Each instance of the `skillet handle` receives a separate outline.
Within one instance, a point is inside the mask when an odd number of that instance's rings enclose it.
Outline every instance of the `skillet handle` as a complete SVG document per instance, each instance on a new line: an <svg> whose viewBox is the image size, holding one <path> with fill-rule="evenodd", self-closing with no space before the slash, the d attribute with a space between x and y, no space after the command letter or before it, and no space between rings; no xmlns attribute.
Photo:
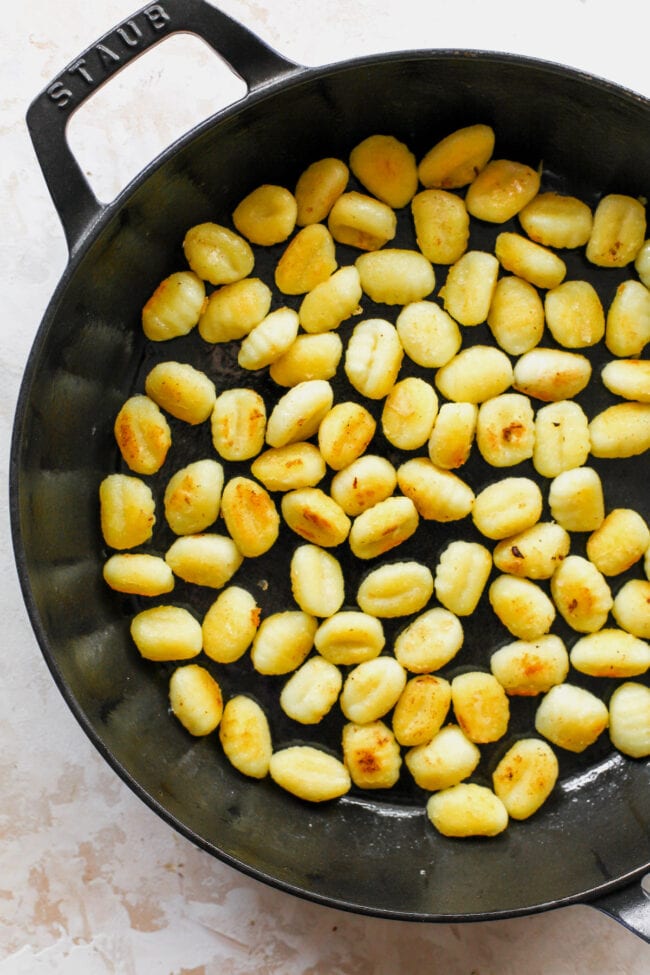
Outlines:
<svg viewBox="0 0 650 975"><path fill-rule="evenodd" d="M589 902L589 906L593 907L606 914L622 924L645 941L650 943L650 894L646 890L650 891L650 874L639 881L635 881L620 889L601 895L596 899Z"/></svg>
<svg viewBox="0 0 650 975"><path fill-rule="evenodd" d="M204 0L164 0L160 3L150 3L105 34L65 68L30 104L26 117L27 127L49 191L63 227L71 256L77 251L107 207L98 201L71 150L66 135L67 125L73 113L112 76L163 39L177 32L193 33L207 42L246 84L251 92L300 68L275 52L253 33Z"/></svg>

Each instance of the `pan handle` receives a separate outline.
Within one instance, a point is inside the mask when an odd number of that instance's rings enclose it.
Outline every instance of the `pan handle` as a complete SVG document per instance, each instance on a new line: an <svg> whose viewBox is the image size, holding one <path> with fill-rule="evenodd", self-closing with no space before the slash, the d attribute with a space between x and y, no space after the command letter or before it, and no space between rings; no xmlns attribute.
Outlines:
<svg viewBox="0 0 650 975"><path fill-rule="evenodd" d="M624 887L602 895L588 903L594 908L610 916L650 944L650 873L639 880L631 883Z"/></svg>
<svg viewBox="0 0 650 975"><path fill-rule="evenodd" d="M246 84L250 92L302 68L275 52L253 33L205 0L163 0L159 3L150 3L105 34L68 65L30 104L26 117L27 127L50 194L62 224L71 256L78 250L106 208L95 196L70 148L66 134L67 125L73 113L112 76L163 39L177 32L193 33L207 42Z"/></svg>

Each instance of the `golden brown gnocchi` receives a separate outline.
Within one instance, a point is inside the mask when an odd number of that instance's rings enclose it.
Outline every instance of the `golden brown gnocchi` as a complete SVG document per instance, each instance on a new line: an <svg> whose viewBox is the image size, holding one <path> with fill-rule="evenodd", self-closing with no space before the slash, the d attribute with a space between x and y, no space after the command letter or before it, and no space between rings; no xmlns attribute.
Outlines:
<svg viewBox="0 0 650 975"><path fill-rule="evenodd" d="M268 720L261 706L251 698L245 695L234 695L225 704L219 728L219 739L225 755L233 766L243 774L261 780L268 774L272 752L272 741Z"/></svg>
<svg viewBox="0 0 650 975"><path fill-rule="evenodd" d="M218 663L229 664L241 658L251 645L260 623L261 611L254 598L246 589L233 585L222 590L205 614L202 623L203 650L208 657Z"/></svg>
<svg viewBox="0 0 650 975"><path fill-rule="evenodd" d="M195 327L210 356L205 369L173 360L157 362L118 414L114 432L123 463L141 478L115 474L100 485L101 528L106 546L117 550L102 567L107 586L145 599L178 590L185 606L185 587L200 586L208 603L203 616L164 603L135 614L130 629L141 657L162 663L194 660L201 652L220 669L232 666L228 701L210 670L195 663L175 667L170 683L170 710L192 736L217 733L225 758L245 776L265 778L307 802L331 801L355 789L391 789L402 777L402 761L417 786L431 793L426 814L441 835L496 836L513 820L533 816L551 794L558 776L556 749L579 752L593 745L608 726L613 747L632 758L649 754L648 690L641 681L649 667L650 536L646 512L632 510L604 477L611 459L640 456L650 449L650 397L644 348L650 341L650 262L643 200L610 192L594 210L574 196L542 191L542 168L493 157L494 131L474 124L441 139L419 162L406 144L387 134L370 135L351 149L348 162L329 156L304 169L294 188L263 182L231 209L232 229L209 221L190 228L182 244L189 269L164 280L142 310L143 333L153 343L186 335ZM282 678L277 702L285 723L306 726L343 720L334 750L282 740L274 750L271 724L244 678L253 668L255 680ZM218 459L186 457L186 439L173 444L165 413L193 428L205 423ZM486 652L489 672L470 655L477 609L514 637ZM618 287L567 278L574 248L596 268L617 267ZM151 542L156 511L148 476L164 494L165 524L177 537L160 558ZM510 707L529 709L538 736L514 740ZM570 670L591 680L620 681L610 701L571 682ZM471 780L485 750L490 754L492 789ZM491 246L474 245L472 220L493 226ZM171 477L156 478L170 450L176 461ZM565 624L578 635L566 643L553 630ZM199 443L207 430L186 431L187 444ZM393 307L384 319L370 306L370 301ZM627 576L615 596L607 579ZM426 522L458 522L434 533ZM402 561L382 558L399 544ZM596 392L596 411L581 393ZM449 678L438 672L454 661ZM499 470L522 466L504 478Z"/></svg>
<svg viewBox="0 0 650 975"><path fill-rule="evenodd" d="M424 189L413 197L411 204L416 241L420 250L432 264L453 264L460 258L467 248L470 229L470 220L463 199L457 195L442 189Z"/></svg>
<svg viewBox="0 0 650 975"><path fill-rule="evenodd" d="M556 756L551 747L544 741L533 738L519 739L506 753L500 761L492 775L493 788L496 795L503 803L510 817L519 820L527 819L541 807L552 791L557 781L559 773L559 764Z"/></svg>
<svg viewBox="0 0 650 975"><path fill-rule="evenodd" d="M319 284L327 280L337 268L336 254L334 240L329 230L321 223L306 225L291 239L275 268L274 281L279 291L286 295L305 295Z"/></svg>
<svg viewBox="0 0 650 975"><path fill-rule="evenodd" d="M402 760L400 748L391 729L381 719L373 722L363 723L348 722L344 727L342 733L342 749L344 763L350 774L352 780L359 789L388 789L395 785L399 777Z"/></svg>
<svg viewBox="0 0 650 975"><path fill-rule="evenodd" d="M396 209L406 206L415 194L418 182L417 167L415 156L405 143L390 135L376 134L365 139L352 149L349 160L350 169L367 191L391 207Z"/></svg>
<svg viewBox="0 0 650 975"><path fill-rule="evenodd" d="M212 443L219 456L226 460L237 461L250 459L260 453L264 444L267 425L266 408L263 398L257 391L251 388L232 388L223 391L216 400L211 417L211 427Z"/></svg>
<svg viewBox="0 0 650 975"><path fill-rule="evenodd" d="M459 188L470 184L491 158L495 142L495 133L491 126L483 124L477 124L458 129L440 140L427 152L418 165L418 177L425 187Z"/></svg>
<svg viewBox="0 0 650 975"><path fill-rule="evenodd" d="M446 679L430 674L421 674L408 680L394 708L392 720L392 727L396 740L403 746L413 747L428 743L438 732L446 719L451 703L451 686Z"/></svg>
<svg viewBox="0 0 650 975"><path fill-rule="evenodd" d="M230 478L224 488L221 500L221 514L224 520L229 534L241 555L247 558L255 558L269 550L278 538L280 519L275 503L267 491L253 479L241 476Z"/></svg>
<svg viewBox="0 0 650 975"><path fill-rule="evenodd" d="M114 431L116 442L125 463L135 473L146 475L156 473L164 464L172 442L171 430L167 421L157 404L146 395L136 394L127 399L117 414L114 425Z"/></svg>
<svg viewBox="0 0 650 975"><path fill-rule="evenodd" d="M346 188L349 177L349 170L345 162L334 157L325 157L309 165L301 174L296 184L294 194L297 205L297 213L296 222L298 226L321 222L326 219L333 205Z"/></svg>
<svg viewBox="0 0 650 975"><path fill-rule="evenodd" d="M173 532L178 535L187 535L199 533L211 526L216 521L220 511L224 478L224 471L222 465L213 459L208 458L192 462L174 473L167 483L163 498L166 521Z"/></svg>
<svg viewBox="0 0 650 975"><path fill-rule="evenodd" d="M221 286L210 294L198 322L198 331L204 341L211 343L223 343L240 339L249 334L269 313L273 294L267 284L257 277L247 277L238 281Z"/></svg>

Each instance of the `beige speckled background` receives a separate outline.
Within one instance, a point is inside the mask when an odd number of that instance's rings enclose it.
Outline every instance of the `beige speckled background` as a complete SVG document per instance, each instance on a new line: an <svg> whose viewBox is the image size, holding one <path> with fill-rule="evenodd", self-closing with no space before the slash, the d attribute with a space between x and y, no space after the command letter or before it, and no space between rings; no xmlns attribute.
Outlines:
<svg viewBox="0 0 650 975"><path fill-rule="evenodd" d="M419 925L352 916L301 901L243 876L193 847L147 809L101 760L65 706L45 667L22 605L10 547L6 484L11 423L23 366L39 321L67 261L64 239L28 139L23 119L29 102L75 55L138 8L132 0L24 0L15 4L2 0L3 28L0 34L0 272L3 284L0 335L0 421L2 425L2 676L0 680L0 975L396 975L520 975L646 975L650 970L650 947L615 922L584 906L516 920L462 925ZM583 68L650 95L644 5L638 0L549 0L542 6L507 0L427 0L223 0L221 6L291 59L309 66L378 51L426 47L474 47L530 54ZM241 85L200 41L176 36L123 73L75 117L70 139L100 198L108 200L159 151L189 127L241 94Z"/></svg>

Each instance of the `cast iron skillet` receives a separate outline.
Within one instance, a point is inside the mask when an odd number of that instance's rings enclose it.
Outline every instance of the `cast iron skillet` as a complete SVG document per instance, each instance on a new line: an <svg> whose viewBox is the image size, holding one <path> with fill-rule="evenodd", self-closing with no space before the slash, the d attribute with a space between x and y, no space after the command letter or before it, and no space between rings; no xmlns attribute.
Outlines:
<svg viewBox="0 0 650 975"><path fill-rule="evenodd" d="M138 321L141 306L164 275L185 266L179 245L188 226L207 219L226 222L236 202L262 180L292 186L306 164L327 154L345 158L356 141L377 131L396 135L420 157L439 138L465 123L488 122L498 134L498 155L545 166L545 185L570 189L593 204L601 192L647 193L650 150L650 103L636 94L558 65L496 53L438 50L388 54L316 69L294 65L203 0L168 0L139 11L92 46L35 99L28 112L28 128L70 247L70 261L43 320L26 369L16 414L11 463L11 509L15 554L27 608L47 664L66 701L94 745L127 784L162 818L201 848L259 880L322 904L376 916L419 921L465 921L504 918L575 903L591 903L650 940L650 912L640 883L650 864L650 786L648 761L625 760L611 750L606 736L583 756L561 755L561 779L551 799L531 821L512 825L496 840L445 841L425 820L423 795L406 782L389 794L355 794L323 807L307 806L272 785L245 780L223 759L215 740L191 740L167 711L167 669L140 661L127 632L136 603L109 591L102 582L97 490L100 479L120 466L111 430L116 411L157 358L179 357L211 368L219 387L232 380L232 353L182 339L154 352L144 343ZM98 204L66 142L65 126L73 110L119 67L174 31L189 31L205 39L246 82L250 91L240 103L201 124L152 163L110 206ZM649 518L646 457L627 462L600 464L609 506L629 503ZM507 636L484 615L468 626L465 657L448 671L486 666L491 650ZM275 554L244 576L267 612L289 596ZM223 678L226 695L246 685L263 700L270 692L244 664ZM433 560L451 535L441 527L407 549L412 556ZM531 732L531 712L514 706L513 734ZM175 596L200 615L208 603L179 589ZM488 782L498 749L479 768L476 780ZM576 256L567 255L572 275L592 273ZM592 413L610 400L603 390L584 406ZM278 723L276 743L297 738L295 730ZM489 476L477 460L467 473L476 484ZM204 430L186 450L211 450ZM333 718L323 731L334 748L339 729ZM271 250L268 267L260 263L256 273L267 275L279 252ZM614 272L602 299L610 301L618 278ZM471 243L489 247L489 227ZM181 466L185 456L180 446L169 467ZM254 380L263 393L270 393L261 375ZM286 552L297 541L285 537Z"/></svg>

